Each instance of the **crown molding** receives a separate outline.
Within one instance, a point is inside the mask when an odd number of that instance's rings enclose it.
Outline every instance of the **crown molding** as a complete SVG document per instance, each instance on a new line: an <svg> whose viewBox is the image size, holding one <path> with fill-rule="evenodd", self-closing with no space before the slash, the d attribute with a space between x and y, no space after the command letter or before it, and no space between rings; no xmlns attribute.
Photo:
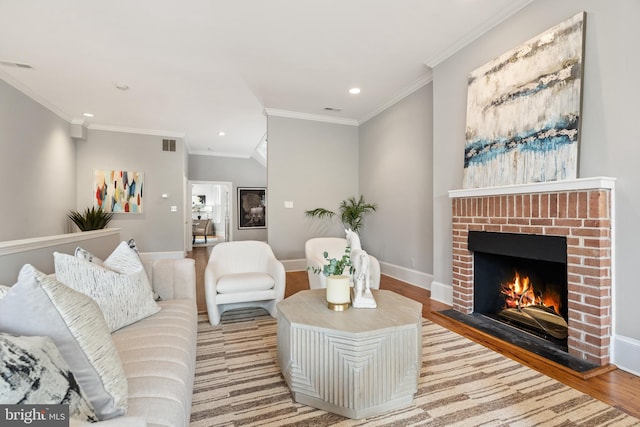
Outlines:
<svg viewBox="0 0 640 427"><path fill-rule="evenodd" d="M269 108L265 108L264 110L267 116L274 116L298 119L308 120L331 123L347 125L354 126L358 126L359 122L354 119L349 119L330 116L320 115L298 112L283 110Z"/></svg>
<svg viewBox="0 0 640 427"><path fill-rule="evenodd" d="M0 68L0 78L5 81L5 82L44 107L67 122L71 122L72 118L71 116L49 102L44 98L31 89L20 82ZM35 70L25 70L25 72L32 72Z"/></svg>
<svg viewBox="0 0 640 427"><path fill-rule="evenodd" d="M471 30L443 51L424 61L426 65L432 68L436 67L440 63L454 54L492 29L534 1L532 0L522 0L520 1L514 1L500 13L495 15L489 20Z"/></svg>
<svg viewBox="0 0 640 427"><path fill-rule="evenodd" d="M433 73L430 68L424 75L407 88L403 89L400 93L390 100L381 105L372 112L365 116L360 120L359 119L359 124L362 124L389 108L395 104L418 90L427 84L433 81Z"/></svg>
<svg viewBox="0 0 640 427"><path fill-rule="evenodd" d="M97 124L90 124L87 129L125 133L140 134L144 135L161 136L175 138L185 138L185 132L180 132L161 130L144 129L116 126Z"/></svg>

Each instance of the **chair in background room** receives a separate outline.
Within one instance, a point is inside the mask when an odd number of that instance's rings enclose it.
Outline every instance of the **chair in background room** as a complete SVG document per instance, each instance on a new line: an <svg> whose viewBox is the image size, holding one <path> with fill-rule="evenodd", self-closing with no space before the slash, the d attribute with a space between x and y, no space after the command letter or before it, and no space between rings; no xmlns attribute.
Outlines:
<svg viewBox="0 0 640 427"><path fill-rule="evenodd" d="M276 259L271 248L267 243L258 241L232 241L218 244L212 248L210 257L205 272L205 294L207 310L211 325L216 325L220 323L221 316L225 311L237 308L250 307L261 307L267 310L273 318L277 316L276 304L284 298L285 286L285 270L283 264Z"/></svg>
<svg viewBox="0 0 640 427"><path fill-rule="evenodd" d="M207 243L207 237L210 232L211 226L211 219L202 219L200 220L193 220L192 225L193 242L194 244L197 236L204 236L205 243Z"/></svg>
<svg viewBox="0 0 640 427"><path fill-rule="evenodd" d="M348 243L345 238L329 237L310 238L305 244L305 256L308 267L316 267L321 268L328 263L322 254L326 251L329 259L333 258L340 259L344 253ZM379 261L371 255L369 255L369 266L370 286L374 289L378 289L380 284L380 268ZM321 273L318 274L308 269L308 278L311 289L326 288L326 277Z"/></svg>

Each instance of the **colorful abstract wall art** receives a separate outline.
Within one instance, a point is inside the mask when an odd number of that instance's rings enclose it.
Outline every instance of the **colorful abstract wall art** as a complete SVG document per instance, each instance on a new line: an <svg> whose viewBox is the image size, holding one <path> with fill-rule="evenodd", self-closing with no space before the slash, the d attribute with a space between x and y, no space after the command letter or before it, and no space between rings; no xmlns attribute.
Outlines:
<svg viewBox="0 0 640 427"><path fill-rule="evenodd" d="M577 177L578 149L580 123L585 13L582 12L471 72L468 79L467 117L463 188L473 188L572 179Z"/></svg>
<svg viewBox="0 0 640 427"><path fill-rule="evenodd" d="M144 185L143 172L114 170L96 170L95 175L94 198L94 206L99 207L108 212L121 213L143 213L143 187Z"/></svg>

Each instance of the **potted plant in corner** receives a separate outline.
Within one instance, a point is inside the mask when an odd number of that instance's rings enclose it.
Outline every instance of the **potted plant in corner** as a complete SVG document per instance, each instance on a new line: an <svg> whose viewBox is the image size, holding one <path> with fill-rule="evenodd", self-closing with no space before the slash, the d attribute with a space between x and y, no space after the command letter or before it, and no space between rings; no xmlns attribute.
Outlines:
<svg viewBox="0 0 640 427"><path fill-rule="evenodd" d="M366 203L362 194L358 200L352 197L342 201L339 207L339 213L340 219L345 229L349 228L357 234L364 224L364 216L369 213L377 210L377 203ZM337 215L336 213L324 208L316 208L316 209L305 211L305 215L312 218L331 218Z"/></svg>
<svg viewBox="0 0 640 427"><path fill-rule="evenodd" d="M86 208L84 212L72 211L67 215L81 231L86 231L104 229L112 219L113 213L105 211L100 206L97 210L94 206L90 208Z"/></svg>
<svg viewBox="0 0 640 427"><path fill-rule="evenodd" d="M353 268L350 257L350 247L347 246L344 253L340 259L333 258L329 259L327 250L322 254L327 262L322 268L313 266L307 268L318 274L322 274L326 276L326 297L329 309L336 311L342 311L347 310L351 301L350 280L350 276L353 272Z"/></svg>

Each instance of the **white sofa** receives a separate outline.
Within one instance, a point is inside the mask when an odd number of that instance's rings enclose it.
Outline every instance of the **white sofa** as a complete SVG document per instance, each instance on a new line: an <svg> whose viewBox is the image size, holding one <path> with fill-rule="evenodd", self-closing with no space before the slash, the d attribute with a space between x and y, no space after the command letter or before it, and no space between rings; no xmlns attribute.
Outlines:
<svg viewBox="0 0 640 427"><path fill-rule="evenodd" d="M114 348L123 367L117 371L124 373L126 384L126 414L95 423L83 422L71 417L70 426L110 426L130 427L159 426L185 427L189 426L195 367L197 332L197 319L195 265L193 259L164 259L143 262L151 287L162 298L157 303L161 309L151 315L112 332L113 347L109 344L101 347ZM4 312L5 318L10 311L6 301L17 302L18 292L12 294L5 290L4 303L8 310ZM16 336L21 334L12 333L8 321L3 317L1 330ZM102 323L94 320L83 321L83 324ZM106 323L102 322L105 334L109 334ZM76 313L86 313L81 310Z"/></svg>

